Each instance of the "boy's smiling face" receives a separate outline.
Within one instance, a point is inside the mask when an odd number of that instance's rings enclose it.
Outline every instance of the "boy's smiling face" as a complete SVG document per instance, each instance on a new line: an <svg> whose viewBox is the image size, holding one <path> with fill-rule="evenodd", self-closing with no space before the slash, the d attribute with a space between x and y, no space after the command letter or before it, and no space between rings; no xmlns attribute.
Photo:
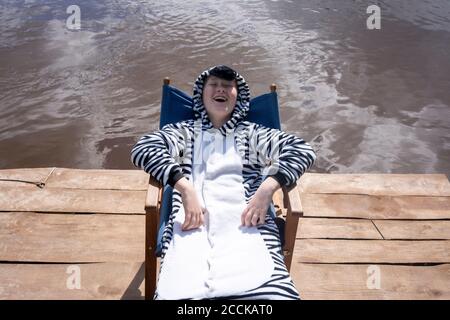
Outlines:
<svg viewBox="0 0 450 320"><path fill-rule="evenodd" d="M209 76L205 84L203 91L203 103L210 119L215 127L216 124L225 123L230 117L236 104L238 92L236 82L235 80L227 80L219 78L215 76Z"/></svg>

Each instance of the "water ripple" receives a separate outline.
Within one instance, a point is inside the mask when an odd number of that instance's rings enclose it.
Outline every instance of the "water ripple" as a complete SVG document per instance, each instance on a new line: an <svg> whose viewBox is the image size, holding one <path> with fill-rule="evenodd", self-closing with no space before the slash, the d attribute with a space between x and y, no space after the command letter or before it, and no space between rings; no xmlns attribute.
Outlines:
<svg viewBox="0 0 450 320"><path fill-rule="evenodd" d="M65 29L65 3L52 0L24 1L3 0L0 4L0 151L8 150L8 155L0 157L0 167L71 166L129 168L129 149L138 136L158 127L162 78L170 76L175 86L191 93L194 78L206 67L220 63L231 64L245 76L254 95L265 93L272 82L277 82L283 128L312 142L320 157L314 170L330 172L384 171L389 172L450 172L449 155L449 99L450 3L446 0L378 1L382 11L382 30L371 32L365 28L366 8L373 0L333 1L324 0L284 1L257 0L220 2L211 0L193 1L172 0L160 1L131 0L77 1L82 13L82 30L74 32Z"/></svg>

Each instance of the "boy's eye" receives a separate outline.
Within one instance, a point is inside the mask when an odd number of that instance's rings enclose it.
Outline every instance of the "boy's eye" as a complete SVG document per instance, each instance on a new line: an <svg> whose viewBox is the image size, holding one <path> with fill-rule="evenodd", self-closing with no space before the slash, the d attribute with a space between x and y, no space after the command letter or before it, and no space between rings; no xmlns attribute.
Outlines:
<svg viewBox="0 0 450 320"><path fill-rule="evenodd" d="M229 83L220 83L220 87L221 86L228 89L229 87L230 89L233 85ZM214 87L219 86L219 83L215 82L210 82L206 85L212 86Z"/></svg>

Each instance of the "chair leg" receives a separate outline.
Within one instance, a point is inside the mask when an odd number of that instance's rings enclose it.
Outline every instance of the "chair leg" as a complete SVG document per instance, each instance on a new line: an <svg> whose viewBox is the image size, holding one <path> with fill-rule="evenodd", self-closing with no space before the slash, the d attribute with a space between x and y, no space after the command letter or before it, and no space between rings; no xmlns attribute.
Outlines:
<svg viewBox="0 0 450 320"><path fill-rule="evenodd" d="M283 250L285 263L288 271L290 271L292 260L293 252L295 244L298 225L299 219L303 214L303 210L301 204L299 192L296 183L288 189L283 186L283 195L284 205L287 210L286 218L285 235L285 244Z"/></svg>
<svg viewBox="0 0 450 320"><path fill-rule="evenodd" d="M157 272L157 258L155 254L156 242L156 235L155 231L157 230L157 215L151 212L146 212L145 233L145 300L152 300L154 296L156 290Z"/></svg>
<svg viewBox="0 0 450 320"><path fill-rule="evenodd" d="M159 216L160 207L162 196L162 188L157 181L150 177L149 184L147 192L145 208L146 215L145 220L145 274L144 278L145 282L145 299L149 300L153 299L156 290L157 276L157 258L155 252L157 244L157 240Z"/></svg>
<svg viewBox="0 0 450 320"><path fill-rule="evenodd" d="M284 256L284 260L288 271L290 272L290 268L291 266L293 253L296 237L296 233L298 226L298 217L293 215L288 207L288 212L286 217L285 232L285 244L283 250Z"/></svg>

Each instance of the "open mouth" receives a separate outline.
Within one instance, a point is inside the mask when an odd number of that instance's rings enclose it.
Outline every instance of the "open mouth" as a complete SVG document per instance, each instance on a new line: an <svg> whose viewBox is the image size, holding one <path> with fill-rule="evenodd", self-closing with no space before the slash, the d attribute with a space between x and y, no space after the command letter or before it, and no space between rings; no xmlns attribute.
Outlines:
<svg viewBox="0 0 450 320"><path fill-rule="evenodd" d="M225 102L228 100L224 97L220 96L213 98L214 101L219 102Z"/></svg>

